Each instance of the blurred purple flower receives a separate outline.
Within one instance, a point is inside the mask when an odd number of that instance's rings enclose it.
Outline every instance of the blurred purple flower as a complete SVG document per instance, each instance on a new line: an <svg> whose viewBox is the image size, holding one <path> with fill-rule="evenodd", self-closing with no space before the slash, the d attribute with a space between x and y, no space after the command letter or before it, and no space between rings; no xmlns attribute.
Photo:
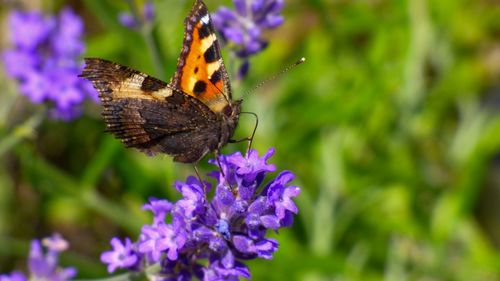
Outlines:
<svg viewBox="0 0 500 281"><path fill-rule="evenodd" d="M162 265L157 277L163 280L190 280L194 277L200 280L237 280L241 277L249 279L251 274L243 261L256 258L271 259L278 246L277 241L266 237L268 229L275 231L282 227L291 225L284 217L293 217L298 211L292 199L300 193L299 187L287 186L293 178L292 172L284 171L264 186L262 184L267 173L275 171L275 166L266 162L274 153L274 149L269 149L262 157L253 149L246 156L242 156L239 152L219 158L222 171L217 170L209 174L216 179L215 193L210 200L207 194L211 188L209 183L200 181L194 177L190 177L184 182L177 182L173 185L184 197L172 205L165 200L152 199L143 208L152 211L154 216L153 224L143 226L139 240L135 244L124 246L114 237L111 243L114 249L104 254L125 257L134 256L135 265L140 264L142 268L136 267L132 268L131 264L122 264L120 259L102 259L110 271L120 268L136 270L141 270L155 263ZM123 254L124 249L138 248L138 252L128 250ZM211 160L212 165L218 161Z"/></svg>
<svg viewBox="0 0 500 281"><path fill-rule="evenodd" d="M249 67L248 58L253 55L261 51L268 45L268 41L263 38L262 34L264 30L275 28L282 24L284 20L281 14L284 4L284 0L232 0L235 7L234 11L226 7L222 7L212 15L214 25L221 35L224 41L232 43L235 54L243 60L239 70L240 77L244 77L248 71Z"/></svg>
<svg viewBox="0 0 500 281"><path fill-rule="evenodd" d="M76 271L73 267L63 268L58 266L59 254L67 249L69 245L59 234L54 234L53 236L43 239L40 243L40 240L32 240L28 262L29 271L30 271L29 280L39 280L62 281L70 280L72 278L76 275ZM29 279L24 274L19 272L14 272L9 275L0 275L0 281L25 281Z"/></svg>
<svg viewBox="0 0 500 281"><path fill-rule="evenodd" d="M142 10L142 14L140 15L141 19L138 19L133 15L129 12L122 12L118 14L118 19L120 23L124 26L128 28L135 29L139 28L142 20L145 23L149 23L153 22L155 14L154 11L154 6L152 2L148 1L143 5Z"/></svg>
<svg viewBox="0 0 500 281"><path fill-rule="evenodd" d="M59 253L67 249L69 244L58 234L54 234L53 236L42 240L41 244L39 240L33 240L31 244L30 255L29 254L28 266L33 280L43 280L60 281L69 280L76 275L76 271L73 267L63 268L58 267L58 263Z"/></svg>
<svg viewBox="0 0 500 281"><path fill-rule="evenodd" d="M27 281L27 280L23 273L19 272L13 272L10 274L1 274L0 277L0 281Z"/></svg>
<svg viewBox="0 0 500 281"><path fill-rule="evenodd" d="M7 74L20 82L20 92L26 96L34 103L41 103L45 102L49 104L51 117L67 120L71 119L79 115L81 111L80 107L84 100L89 99L97 102L97 94L88 81L76 77L84 66L78 59L84 50L84 45L82 39L84 29L82 20L71 9L64 9L56 16L45 15L38 11L12 11L9 16L10 40L13 46L1 54Z"/></svg>
<svg viewBox="0 0 500 281"><path fill-rule="evenodd" d="M42 14L36 11L23 12L19 11L14 11L10 13L9 21L10 29L12 33L12 36L11 40L14 45L22 49L29 50L34 50L47 39L56 25L55 19L51 17L46 17Z"/></svg>
<svg viewBox="0 0 500 281"><path fill-rule="evenodd" d="M133 15L128 12L122 12L118 14L118 19L120 23L124 26L128 28L137 28L138 24L133 16Z"/></svg>

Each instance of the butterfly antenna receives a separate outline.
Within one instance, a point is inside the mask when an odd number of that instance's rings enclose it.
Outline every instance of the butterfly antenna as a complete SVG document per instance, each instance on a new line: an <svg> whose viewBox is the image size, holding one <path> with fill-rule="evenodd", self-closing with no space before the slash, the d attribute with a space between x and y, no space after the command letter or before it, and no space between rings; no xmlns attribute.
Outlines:
<svg viewBox="0 0 500 281"><path fill-rule="evenodd" d="M277 79L278 78L295 67L305 62L306 59L303 57L301 58L292 64L286 67L279 72L269 78L262 81L255 86L251 89L244 93L244 97L245 96L253 92L257 89L270 82Z"/></svg>

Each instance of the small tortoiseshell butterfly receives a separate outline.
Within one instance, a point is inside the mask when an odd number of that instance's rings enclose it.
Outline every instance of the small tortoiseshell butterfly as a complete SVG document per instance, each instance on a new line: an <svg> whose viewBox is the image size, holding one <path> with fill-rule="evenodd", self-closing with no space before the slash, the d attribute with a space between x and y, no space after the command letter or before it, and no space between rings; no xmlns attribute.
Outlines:
<svg viewBox="0 0 500 281"><path fill-rule="evenodd" d="M85 58L85 67L81 76L91 81L97 90L104 109L102 114L108 129L128 147L134 147L149 154L164 153L174 156L174 162L195 163L208 153L218 150L227 143L232 136L238 123L241 107L241 100L232 101L230 83L222 58L219 45L207 7L201 0L197 0L186 19L183 45L177 65L177 71L169 84L133 69L106 60L95 58Z"/></svg>

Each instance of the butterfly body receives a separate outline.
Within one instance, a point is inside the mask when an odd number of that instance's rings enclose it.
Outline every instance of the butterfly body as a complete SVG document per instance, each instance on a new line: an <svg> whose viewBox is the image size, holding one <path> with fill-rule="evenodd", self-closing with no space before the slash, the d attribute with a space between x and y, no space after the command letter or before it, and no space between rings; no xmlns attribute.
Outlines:
<svg viewBox="0 0 500 281"><path fill-rule="evenodd" d="M220 49L206 6L201 0L197 0L185 21L185 30L183 47L177 65L177 70L171 82L167 83L131 68L98 58L85 58L85 67L81 76L91 81L98 92L104 109L102 114L108 129L128 147L134 147L149 154L164 153L174 157L175 162L193 163L198 161L209 152L217 151L229 141L233 134L237 125L241 108L241 100L232 101L229 79L221 56Z"/></svg>

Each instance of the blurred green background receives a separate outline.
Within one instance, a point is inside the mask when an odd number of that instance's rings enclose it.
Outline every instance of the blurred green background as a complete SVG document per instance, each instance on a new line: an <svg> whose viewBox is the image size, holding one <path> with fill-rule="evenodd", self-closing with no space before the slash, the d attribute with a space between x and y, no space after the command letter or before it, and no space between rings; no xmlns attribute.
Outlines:
<svg viewBox="0 0 500 281"><path fill-rule="evenodd" d="M271 162L296 174L303 193L297 199L300 211L293 228L279 232L280 248L271 261L253 261L249 263L254 280L500 280L500 2L493 0L306 0L286 0L284 25L266 35L271 44L264 52L252 58L249 76L242 81L233 81L234 97L241 97L246 91L300 57L306 57L306 63L244 97L243 110L258 113L260 123L253 145L261 151L274 146L277 151ZM62 256L62 264L78 266L80 279L106 276L105 267L99 263L100 252L109 249L109 239L116 235L137 237L141 225L151 218L139 208L150 197L180 198L170 185L194 172L191 166L175 163L167 155L152 158L127 148L105 132L98 105L88 104L83 117L68 123L40 118L39 109L17 93L16 83L0 71L0 272L24 269L30 239L60 232L71 244L71 250ZM117 20L117 12L128 10L125 1L108 0L61 1L23 1L28 6L54 13L67 4L85 19L87 56L101 57L125 64L168 81L173 73L182 42L183 20L193 1L154 0L157 15L152 36L160 50L166 76L156 73L151 53L141 34L122 27ZM236 136L245 137L253 127L252 117L242 116ZM0 10L2 23L1 46L7 46L6 3L15 1L5 1ZM233 7L228 0L205 0L212 12L222 5ZM223 152L244 151L244 145L228 144ZM204 163L200 168L205 173L215 168Z"/></svg>

